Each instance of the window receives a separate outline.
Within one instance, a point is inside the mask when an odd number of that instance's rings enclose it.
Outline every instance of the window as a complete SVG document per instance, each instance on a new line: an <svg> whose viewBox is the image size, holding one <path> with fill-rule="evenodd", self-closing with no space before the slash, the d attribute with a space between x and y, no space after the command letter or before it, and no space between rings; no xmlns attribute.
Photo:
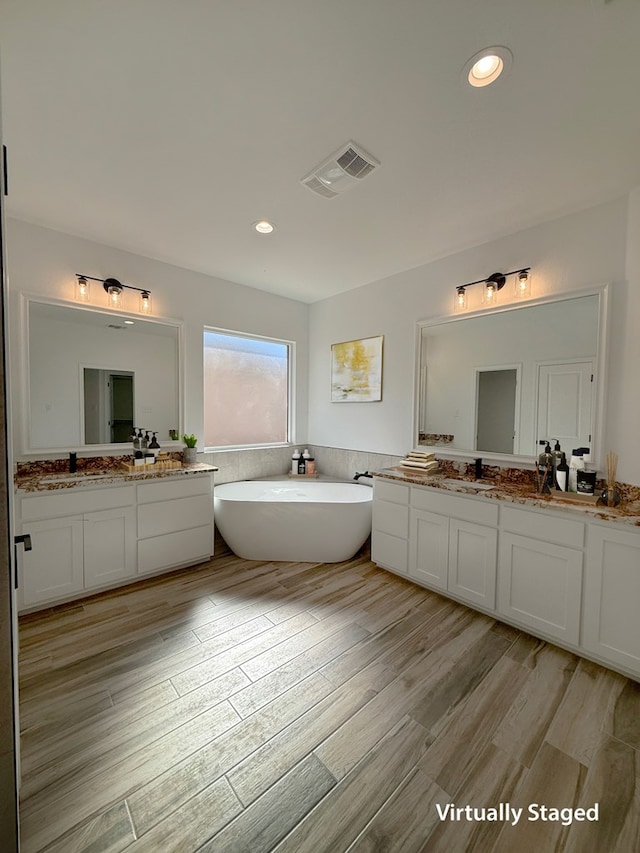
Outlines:
<svg viewBox="0 0 640 853"><path fill-rule="evenodd" d="M291 359L293 343L237 334L232 332L204 329L204 438L206 447L232 447L288 443L290 434Z"/></svg>

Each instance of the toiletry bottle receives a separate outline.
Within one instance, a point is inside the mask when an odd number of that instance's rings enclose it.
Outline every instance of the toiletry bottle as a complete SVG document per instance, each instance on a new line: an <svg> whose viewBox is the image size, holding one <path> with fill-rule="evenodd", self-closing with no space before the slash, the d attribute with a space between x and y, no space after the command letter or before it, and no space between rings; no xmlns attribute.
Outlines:
<svg viewBox="0 0 640 853"><path fill-rule="evenodd" d="M556 439L553 451L554 461L553 460L554 471L561 462L562 452L561 447L559 441Z"/></svg>
<svg viewBox="0 0 640 853"><path fill-rule="evenodd" d="M305 462L305 473L310 473L308 463L311 457L309 450L306 447L303 452L302 456Z"/></svg>
<svg viewBox="0 0 640 853"><path fill-rule="evenodd" d="M582 455L583 449L581 448L573 449L569 465L568 482L568 492L577 492L577 470L584 470L585 466L584 460Z"/></svg>
<svg viewBox="0 0 640 853"><path fill-rule="evenodd" d="M149 431L147 430L146 429L144 437L142 439L142 443L141 445L143 450L147 449L148 448L150 439L149 438Z"/></svg>
<svg viewBox="0 0 640 853"><path fill-rule="evenodd" d="M315 459L310 455L306 460L306 473L311 475L311 474L315 475L316 473Z"/></svg>
<svg viewBox="0 0 640 853"><path fill-rule="evenodd" d="M160 450L160 446L157 440L156 432L152 432L152 436L148 449L152 451L155 457Z"/></svg>
<svg viewBox="0 0 640 853"><path fill-rule="evenodd" d="M300 453L297 447L292 455L291 473L295 475L298 473L298 465L300 457Z"/></svg>
<svg viewBox="0 0 640 853"><path fill-rule="evenodd" d="M564 452L561 452L561 461L556 467L556 489L562 491L568 491L568 481L569 467L566 462L566 456Z"/></svg>
<svg viewBox="0 0 640 853"><path fill-rule="evenodd" d="M545 444L544 451L538 456L538 470L540 485L541 488L547 487L551 488L553 485L553 463L554 459L549 442L547 441L540 441L539 444Z"/></svg>
<svg viewBox="0 0 640 853"><path fill-rule="evenodd" d="M298 466L297 473L300 475L304 475L306 472L306 461L303 455L300 455L298 461Z"/></svg>
<svg viewBox="0 0 640 853"><path fill-rule="evenodd" d="M140 430L136 435L136 431L134 427L133 438L133 444L134 452L141 449L141 434Z"/></svg>

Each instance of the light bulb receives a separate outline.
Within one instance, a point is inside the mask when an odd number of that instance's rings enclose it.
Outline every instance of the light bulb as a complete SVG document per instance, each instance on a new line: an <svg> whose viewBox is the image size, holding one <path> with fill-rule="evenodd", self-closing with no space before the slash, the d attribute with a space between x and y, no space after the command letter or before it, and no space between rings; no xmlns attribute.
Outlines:
<svg viewBox="0 0 640 853"><path fill-rule="evenodd" d="M122 306L122 289L118 287L112 286L108 288L108 299L110 307L118 308Z"/></svg>
<svg viewBox="0 0 640 853"><path fill-rule="evenodd" d="M497 302L497 298L498 288L494 282L487 282L484 293L484 302L487 304L494 304Z"/></svg>
<svg viewBox="0 0 640 853"><path fill-rule="evenodd" d="M467 309L467 298L466 291L464 287L457 287L454 304L454 310L458 312Z"/></svg>
<svg viewBox="0 0 640 853"><path fill-rule="evenodd" d="M149 291L142 291L140 295L140 309L141 313L151 314L151 296Z"/></svg>
<svg viewBox="0 0 640 853"><path fill-rule="evenodd" d="M530 295L530 278L528 270L522 270L516 275L515 286L515 294L516 298L522 298Z"/></svg>
<svg viewBox="0 0 640 853"><path fill-rule="evenodd" d="M83 276L77 277L75 292L75 297L77 301L88 302L90 297L90 289L89 281Z"/></svg>

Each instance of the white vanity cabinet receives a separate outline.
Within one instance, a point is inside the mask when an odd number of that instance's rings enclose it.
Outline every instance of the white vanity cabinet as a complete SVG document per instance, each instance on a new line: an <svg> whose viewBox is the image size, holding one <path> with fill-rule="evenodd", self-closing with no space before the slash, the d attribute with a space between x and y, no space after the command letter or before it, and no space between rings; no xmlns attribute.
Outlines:
<svg viewBox="0 0 640 853"><path fill-rule="evenodd" d="M213 507L211 474L204 472L124 485L105 485L93 488L82 485L55 491L23 494L17 501L20 531L31 536L32 550L22 552L19 561L18 603L20 611L72 599L96 590L109 588L142 576L195 564L208 559L213 553Z"/></svg>
<svg viewBox="0 0 640 853"><path fill-rule="evenodd" d="M498 563L498 613L546 637L558 639L577 646L580 640L580 625L584 535L585 527L583 522L525 509L503 506L501 510L501 527Z"/></svg>
<svg viewBox="0 0 640 853"><path fill-rule="evenodd" d="M376 478L374 482L374 497L372 513L372 555L375 562L384 567L403 575L408 574L409 517L409 485L394 483Z"/></svg>
<svg viewBox="0 0 640 853"><path fill-rule="evenodd" d="M595 518L582 512L523 505L472 495L461 495L437 488L375 479L374 484L372 559L378 564L523 629L640 680L640 526Z"/></svg>
<svg viewBox="0 0 640 853"><path fill-rule="evenodd" d="M127 579L135 575L135 485L91 491L69 489L53 494L41 494L22 498L20 504L21 532L31 536L32 550L23 553L19 575L19 601L24 608L43 603L70 597L75 593Z"/></svg>
<svg viewBox="0 0 640 853"><path fill-rule="evenodd" d="M163 569L193 564L207 559L213 554L213 503L210 476L187 478L177 481L165 480L140 484L138 488L137 520L138 524L138 574L145 574Z"/></svg>
<svg viewBox="0 0 640 853"><path fill-rule="evenodd" d="M640 532L637 528L628 530L616 529L611 526L592 523L588 531L588 545L585 572L582 644L588 652L640 676Z"/></svg>
<svg viewBox="0 0 640 853"><path fill-rule="evenodd" d="M457 598L487 610L493 610L495 606L497 531L498 507L494 505L419 487L411 487L411 532L409 548L409 576L428 586L448 591Z"/></svg>

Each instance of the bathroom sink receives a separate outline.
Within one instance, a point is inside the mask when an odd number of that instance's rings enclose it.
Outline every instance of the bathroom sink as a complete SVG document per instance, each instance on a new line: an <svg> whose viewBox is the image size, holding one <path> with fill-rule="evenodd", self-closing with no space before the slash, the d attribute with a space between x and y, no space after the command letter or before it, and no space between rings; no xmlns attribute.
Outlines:
<svg viewBox="0 0 640 853"><path fill-rule="evenodd" d="M495 488L495 485L483 483L476 481L471 481L453 478L447 478L440 481L442 484L459 488L472 489L478 491L486 491Z"/></svg>
<svg viewBox="0 0 640 853"><path fill-rule="evenodd" d="M85 472L67 473L56 474L44 474L40 479L45 482L51 483L82 482L103 479L107 477L112 476L111 472Z"/></svg>

